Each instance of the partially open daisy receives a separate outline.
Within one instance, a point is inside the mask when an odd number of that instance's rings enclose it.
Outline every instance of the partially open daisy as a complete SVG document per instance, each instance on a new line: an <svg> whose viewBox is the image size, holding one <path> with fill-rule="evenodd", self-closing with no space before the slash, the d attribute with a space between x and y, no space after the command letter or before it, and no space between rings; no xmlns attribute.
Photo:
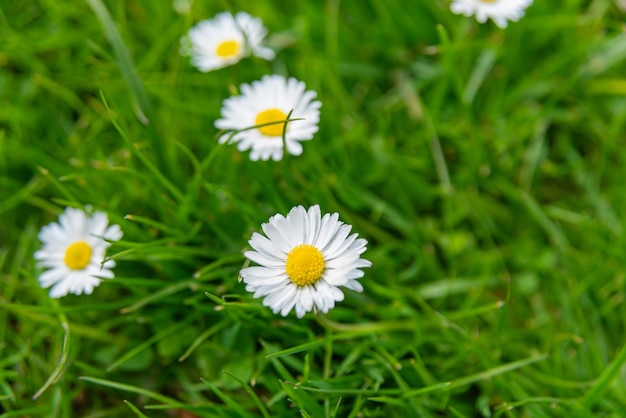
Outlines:
<svg viewBox="0 0 626 418"><path fill-rule="evenodd" d="M478 22L485 23L489 17L501 28L506 28L509 21L517 21L524 16L526 8L532 4L534 0L454 0L451 5L452 12L456 14L462 14L466 16L470 16L475 15Z"/></svg>
<svg viewBox="0 0 626 418"><path fill-rule="evenodd" d="M315 99L317 95L313 90L305 91L305 83L292 78L287 79L279 75L268 75L250 85L241 84L241 95L228 98L223 103L221 114L222 118L215 121L215 126L219 129L230 131L219 138L219 143L234 142L240 151L251 149L250 160L281 160L283 156L283 131L285 131L285 141L287 152L293 155L301 155L303 148L300 142L312 139L318 130L321 102ZM285 125L288 115L290 121Z"/></svg>
<svg viewBox="0 0 626 418"><path fill-rule="evenodd" d="M223 12L216 15L213 19L201 21L189 30L188 35L181 39L181 54L191 56L191 63L201 71L206 72L234 64L243 58L252 54L263 59L270 60L274 59L275 53L268 48L261 45L268 32L260 19L243 12L239 12L234 16L228 12Z"/></svg>
<svg viewBox="0 0 626 418"><path fill-rule="evenodd" d="M366 250L367 241L356 234L349 235L352 227L339 221L337 213L321 215L319 205L314 205L307 211L301 206L295 207L285 216L278 214L270 218L268 223L261 224L266 236L254 232L249 242L254 251L247 251L244 256L260 265L242 269L241 276L246 285L246 290L254 293L254 298L265 297L262 304L269 307L276 313L286 316L294 307L298 318L303 317L305 313L315 309L325 313L335 306L335 302L344 300L344 295L340 286L360 292L364 289L357 280L365 275L359 268L371 267L371 262L359 256Z"/></svg>
<svg viewBox="0 0 626 418"><path fill-rule="evenodd" d="M52 287L49 293L50 297L57 298L69 294L91 294L94 288L100 284L102 278L114 278L112 270L116 263L111 259L103 263L106 250L111 244L105 240L113 241L118 240L122 237L122 231L118 225L108 226L108 218L105 213L96 211L90 214L82 210L73 208L67 208L59 217L59 223L53 222L41 228L39 238L43 244L42 249L34 253L34 257L38 262L39 266L48 269L39 276L39 284L45 288Z"/></svg>

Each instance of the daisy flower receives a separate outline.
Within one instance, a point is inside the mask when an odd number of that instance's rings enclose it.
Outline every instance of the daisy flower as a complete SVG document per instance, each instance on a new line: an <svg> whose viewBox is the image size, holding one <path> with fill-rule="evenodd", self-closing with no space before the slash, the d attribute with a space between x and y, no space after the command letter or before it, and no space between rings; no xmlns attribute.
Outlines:
<svg viewBox="0 0 626 418"><path fill-rule="evenodd" d="M216 15L213 19L201 21L189 30L188 35L181 39L181 54L191 57L191 63L201 71L206 72L234 64L243 58L252 54L263 59L270 60L274 59L275 53L269 48L262 46L262 42L268 32L260 18L254 17L244 12L239 12L234 16L228 12L223 12Z"/></svg>
<svg viewBox="0 0 626 418"><path fill-rule="evenodd" d="M265 236L255 232L248 243L255 251L247 251L244 256L260 265L242 269L240 276L246 284L246 290L254 293L254 298L265 297L263 305L270 307L275 314L280 313L284 317L294 308L299 319L306 313L314 309L327 313L334 305L345 298L340 286L360 292L364 289L357 280L365 275L359 268L371 267L371 262L359 256L366 250L367 241L354 234L349 235L352 227L339 221L337 213L321 215L319 206L315 205L306 210L301 206L294 207L285 217L279 214L270 218L268 223L261 224Z"/></svg>
<svg viewBox="0 0 626 418"><path fill-rule="evenodd" d="M487 18L491 18L499 28L506 28L508 24L508 20L513 21L517 21L524 16L526 8L532 4L534 0L454 0L450 6L453 13L468 16L475 15L478 22L482 23L486 22Z"/></svg>
<svg viewBox="0 0 626 418"><path fill-rule="evenodd" d="M50 297L57 298L72 293L78 295L83 293L91 294L94 288L100 284L102 278L112 279L114 275L111 269L115 266L115 261L109 260L103 263L106 250L111 244L105 240L115 241L122 237L122 231L118 225L108 226L108 218L105 213L96 211L89 215L83 210L68 207L59 217L59 223L53 222L46 226L42 227L38 236L44 246L34 254L39 266L48 269L41 274L38 279L41 286L45 288L52 287L49 293Z"/></svg>
<svg viewBox="0 0 626 418"><path fill-rule="evenodd" d="M281 160L283 156L283 130L285 130L285 141L287 152L293 155L300 155L303 150L301 141L310 140L318 130L321 102L315 99L317 95L313 90L305 91L305 83L292 78L287 79L279 75L267 75L260 80L241 85L241 95L228 98L223 103L221 114L222 118L215 121L215 126L220 130L235 131L222 135L219 139L219 143L236 143L240 151L251 149L250 160ZM286 123L278 123L286 120L289 114L289 119L297 119Z"/></svg>

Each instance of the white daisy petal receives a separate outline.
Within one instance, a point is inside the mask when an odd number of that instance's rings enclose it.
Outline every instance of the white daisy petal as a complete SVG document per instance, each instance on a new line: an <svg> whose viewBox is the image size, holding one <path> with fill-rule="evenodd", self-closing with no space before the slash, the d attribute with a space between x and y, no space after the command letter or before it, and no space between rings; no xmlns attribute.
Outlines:
<svg viewBox="0 0 626 418"><path fill-rule="evenodd" d="M102 268L96 273L94 273L94 276L96 276L99 278L111 279L114 278L114 274L112 270L107 268Z"/></svg>
<svg viewBox="0 0 626 418"><path fill-rule="evenodd" d="M287 152L292 155L300 155L303 149L300 142L310 140L318 130L321 102L315 99L317 93L313 91L305 91L306 87L304 83L293 78L288 79L279 75L266 75L261 79L248 84L242 84L240 88L241 95L224 99L221 111L221 118L214 122L214 126L219 129L237 132L236 134L228 133L221 136L218 143L237 143L239 151L251 150L249 156L250 160L282 160L284 153L284 143L287 143ZM279 123L286 119L289 114L291 120L288 124ZM283 130L285 138L283 142Z"/></svg>
<svg viewBox="0 0 626 418"><path fill-rule="evenodd" d="M283 274L268 278L257 277L255 282L250 278L246 279L250 282L246 285L246 289L251 292L255 293L255 297L265 296L270 294L276 292L277 287L281 287L291 283L287 275Z"/></svg>
<svg viewBox="0 0 626 418"><path fill-rule="evenodd" d="M59 223L52 223L42 228L39 234L43 247L34 253L34 257L38 262L39 267L48 269L40 274L38 279L41 286L45 288L51 287L49 295L54 298L62 297L69 293L78 294L91 294L101 281L100 278L114 278L112 269L116 264L112 259L102 264L106 249L111 245L101 237L114 241L121 238L122 232L118 225L108 227L108 218L105 213L96 211L90 214L82 210L73 208L67 208L59 217Z"/></svg>
<svg viewBox="0 0 626 418"><path fill-rule="evenodd" d="M286 255L290 249L290 247L286 237L283 236L277 226L271 223L262 223L262 228L263 232L267 235L267 238L271 245L278 250L283 254ZM253 246L253 248L258 249ZM254 233L253 236L254 239Z"/></svg>
<svg viewBox="0 0 626 418"><path fill-rule="evenodd" d="M102 236L104 235L108 225L108 217L106 213L100 212L96 212L86 221L86 227L93 235L98 236Z"/></svg>
<svg viewBox="0 0 626 418"><path fill-rule="evenodd" d="M321 220L321 214L319 205L314 205L310 207L307 213L308 217L307 221L308 229L305 241L306 244L314 244L317 240L319 232Z"/></svg>
<svg viewBox="0 0 626 418"><path fill-rule="evenodd" d="M116 225L112 225L106 229L103 235L103 238L110 241L116 241L121 239L123 235L120 226L115 224Z"/></svg>
<svg viewBox="0 0 626 418"><path fill-rule="evenodd" d="M284 265L283 261L268 257L258 252L254 251L248 251L244 253L244 256L262 266L267 267L280 267Z"/></svg>
<svg viewBox="0 0 626 418"><path fill-rule="evenodd" d="M346 224L342 224L339 228L336 234L332 239L322 250L326 254L330 256L335 257L339 248L344 244L349 235L351 230L351 226Z"/></svg>
<svg viewBox="0 0 626 418"><path fill-rule="evenodd" d="M252 282L255 280L264 281L275 278L279 278L285 268L279 269L280 268L274 269L265 267L257 266L251 266L253 267L248 267L241 270L240 274L242 277L247 279L247 282Z"/></svg>
<svg viewBox="0 0 626 418"><path fill-rule="evenodd" d="M302 206L298 206L291 209L287 216L287 220L290 225L290 234L291 240L300 243L304 243L305 241L306 212Z"/></svg>
<svg viewBox="0 0 626 418"><path fill-rule="evenodd" d="M71 283L67 280L63 280L55 284L51 289L48 295L52 298L59 298L67 295L69 291L68 289L70 284Z"/></svg>
<svg viewBox="0 0 626 418"><path fill-rule="evenodd" d="M38 235L39 238L42 243L53 242L63 239L64 236L63 231L59 224L55 223L52 223L48 225L43 227Z"/></svg>
<svg viewBox="0 0 626 418"><path fill-rule="evenodd" d="M44 271L39 277L38 279L42 287L48 287L63 280L67 273L64 269L59 268L57 269L52 269Z"/></svg>
<svg viewBox="0 0 626 418"><path fill-rule="evenodd" d="M363 287L362 287L361 283L356 280L351 280L344 286L347 288L360 293L363 291Z"/></svg>
<svg viewBox="0 0 626 418"><path fill-rule="evenodd" d="M339 228L343 223L338 220L338 214L336 213L324 215L321 221L320 231L317 242L315 244L318 248L322 248L326 247L330 240L336 235Z"/></svg>
<svg viewBox="0 0 626 418"><path fill-rule="evenodd" d="M262 235L254 232L252 237L249 241L250 246L256 251L261 253L269 258L281 259L286 253L277 246L273 244L271 240Z"/></svg>
<svg viewBox="0 0 626 418"><path fill-rule="evenodd" d="M525 9L533 3L533 0L454 0L450 6L451 11L456 14L462 14L466 16L470 16L474 15L479 23L485 23L489 17L493 20L496 25L503 29L507 27L509 21L518 21L525 13Z"/></svg>
<svg viewBox="0 0 626 418"><path fill-rule="evenodd" d="M246 251L244 256L259 265L242 269L240 273L247 290L256 298L264 297L263 305L271 308L274 313L285 316L294 309L298 318L315 309L325 313L334 307L336 302L344 300L344 294L339 286L358 291L363 291L362 285L356 280L363 277L364 273L359 269L371 266L371 261L359 257L365 250L367 241L354 234L348 236L352 227L339 221L337 213L322 215L318 205L314 205L307 210L301 206L293 207L286 216L278 214L270 218L268 223L262 224L262 228L267 237L255 232L249 242L256 251ZM327 258L328 250L333 257Z"/></svg>
<svg viewBox="0 0 626 418"><path fill-rule="evenodd" d="M286 303L296 294L297 290L296 286L295 286L290 283L282 284L278 286L264 299L263 304L276 310L279 311L285 303Z"/></svg>

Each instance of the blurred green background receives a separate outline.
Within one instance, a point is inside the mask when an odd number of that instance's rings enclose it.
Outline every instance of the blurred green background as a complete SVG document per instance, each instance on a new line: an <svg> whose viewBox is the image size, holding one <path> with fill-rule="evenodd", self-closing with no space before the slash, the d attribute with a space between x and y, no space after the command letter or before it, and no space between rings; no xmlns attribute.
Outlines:
<svg viewBox="0 0 626 418"><path fill-rule="evenodd" d="M624 266L626 71L626 13L623 2L606 0L535 1L522 20L504 29L450 13L448 0L281 1L27 0L0 3L0 417L34 417L555 417L626 417ZM326 315L277 317L248 294L237 280L249 236L274 214L318 203L324 212L334 212L370 243L364 256L374 263L362 280L363 294L345 291L347 299ZM252 162L232 145L218 146L214 123L223 101L241 85L274 73L297 77L322 100L320 130L299 157L288 156L281 162ZM39 286L32 254L40 247L37 232L70 205L106 211L125 234L108 252L117 262L116 279L102 283L93 294L51 300ZM180 39L191 26L220 12L244 10L263 19L278 58L270 63L253 57L211 73L200 73L179 53Z"/></svg>

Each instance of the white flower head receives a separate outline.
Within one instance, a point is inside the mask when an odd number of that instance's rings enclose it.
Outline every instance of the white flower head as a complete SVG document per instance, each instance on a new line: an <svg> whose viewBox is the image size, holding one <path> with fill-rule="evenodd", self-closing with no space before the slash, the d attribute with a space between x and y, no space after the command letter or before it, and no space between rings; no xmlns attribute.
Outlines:
<svg viewBox="0 0 626 418"><path fill-rule="evenodd" d="M48 269L41 274L38 279L41 286L45 288L52 287L49 293L50 297L55 298L61 297L70 293L78 295L83 294L91 294L94 288L100 284L102 278L113 278L114 274L111 269L115 266L115 261L109 260L103 263L106 250L111 244L105 240L113 241L118 240L122 237L122 231L118 225L108 226L108 217L106 213L95 211L91 215L82 210L68 207L59 217L59 223L53 222L41 228L38 236L44 246L34 254L39 266Z"/></svg>
<svg viewBox="0 0 626 418"><path fill-rule="evenodd" d="M237 147L241 152L251 149L250 160L281 160L283 156L283 130L285 134L285 141L287 152L293 155L301 155L303 148L300 142L312 139L318 130L321 102L315 99L317 95L315 91L307 90L305 83L294 78L287 79L279 75L266 75L260 80L254 81L251 85L241 84L241 95L228 98L224 101L221 111L222 118L214 122L218 129L232 131L221 136L219 142L237 143ZM287 120L288 115L290 121L286 123L277 123Z"/></svg>
<svg viewBox="0 0 626 418"><path fill-rule="evenodd" d="M254 298L265 297L262 304L271 308L275 314L279 313L284 317L294 308L299 319L306 313L314 309L326 313L335 306L335 302L344 300L344 295L340 286L360 292L364 289L357 280L365 275L359 268L371 267L371 262L360 257L366 250L367 241L356 234L350 235L351 226L339 221L337 213L321 215L319 206L315 205L306 210L301 206L294 207L286 216L278 214L270 218L268 223L261 224L265 236L255 232L249 242L254 251L247 251L244 256L260 265L242 269L240 274L246 285L246 290L254 293Z"/></svg>
<svg viewBox="0 0 626 418"><path fill-rule="evenodd" d="M517 21L524 16L526 8L532 4L534 0L453 0L451 6L451 11L456 14L462 14L466 16L470 16L475 15L478 22L485 23L488 18L491 18L499 28L506 28L509 21Z"/></svg>
<svg viewBox="0 0 626 418"><path fill-rule="evenodd" d="M206 72L234 64L251 54L267 60L273 60L276 54L268 48L261 45L268 32L260 18L254 17L244 12L239 12L234 16L228 12L223 12L216 15L213 19L201 21L191 28L186 37L181 38L181 54L191 56L191 63L201 71Z"/></svg>

